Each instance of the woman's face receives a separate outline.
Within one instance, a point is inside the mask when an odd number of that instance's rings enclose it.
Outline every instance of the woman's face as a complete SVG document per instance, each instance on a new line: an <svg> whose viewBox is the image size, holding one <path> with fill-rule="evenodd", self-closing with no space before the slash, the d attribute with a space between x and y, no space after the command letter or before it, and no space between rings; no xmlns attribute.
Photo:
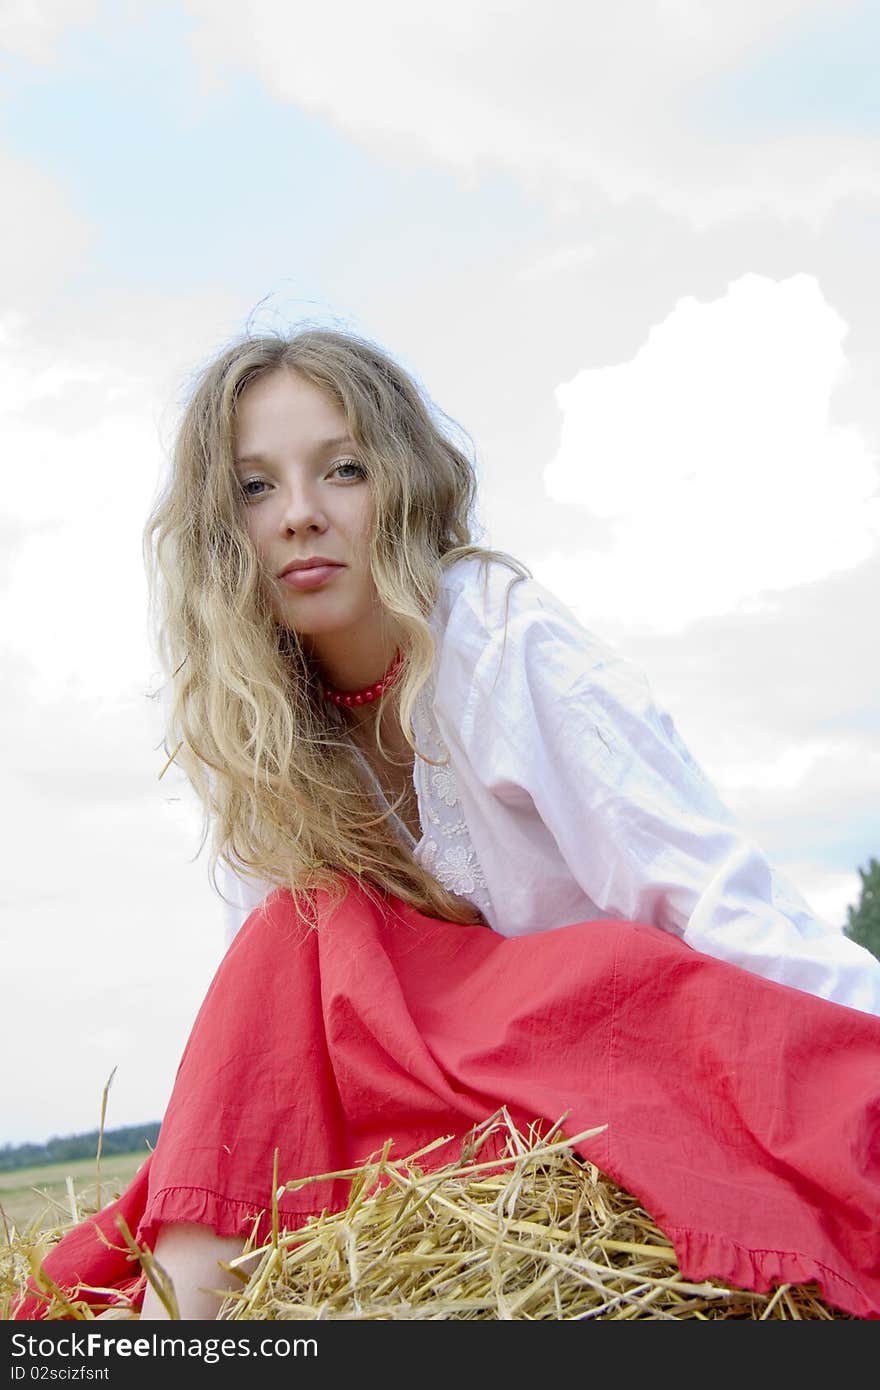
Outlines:
<svg viewBox="0 0 880 1390"><path fill-rule="evenodd" d="M315 641L312 646L320 658L323 638L329 651L340 652L348 634L360 646L366 631L378 623L378 600L369 567L368 551L372 520L372 497L342 407L294 370L282 367L261 376L246 387L237 401L234 437L235 472L242 489L242 517L269 583L275 616L281 625ZM309 570L290 567L318 557L330 564Z"/></svg>

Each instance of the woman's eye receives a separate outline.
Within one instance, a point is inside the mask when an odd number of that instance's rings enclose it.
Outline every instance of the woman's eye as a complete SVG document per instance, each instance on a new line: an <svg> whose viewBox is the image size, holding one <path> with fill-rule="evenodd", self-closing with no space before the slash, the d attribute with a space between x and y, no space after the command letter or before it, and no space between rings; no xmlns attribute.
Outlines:
<svg viewBox="0 0 880 1390"><path fill-rule="evenodd" d="M265 484L263 480L259 478L245 479L241 484L241 489L242 493L245 498L254 498L261 495L260 489L264 488Z"/></svg>
<svg viewBox="0 0 880 1390"><path fill-rule="evenodd" d="M333 472L337 474L340 469L354 469L356 473L352 476L366 477L366 473L363 465L356 460L352 459L346 459L338 462L333 468Z"/></svg>

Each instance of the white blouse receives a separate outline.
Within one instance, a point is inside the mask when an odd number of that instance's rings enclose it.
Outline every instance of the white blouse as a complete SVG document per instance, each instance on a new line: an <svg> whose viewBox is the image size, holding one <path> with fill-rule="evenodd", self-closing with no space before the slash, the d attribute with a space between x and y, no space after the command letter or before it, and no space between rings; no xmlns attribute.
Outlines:
<svg viewBox="0 0 880 1390"><path fill-rule="evenodd" d="M436 767L416 756L413 775L423 836L417 843L395 815L397 829L420 863L451 891L478 906L490 928L506 936L521 936L581 921L615 917L657 925L704 953L828 999L880 1015L880 960L819 919L744 833L684 744L669 714L658 705L641 670L583 627L563 603L534 579L520 580L507 565L468 558L449 567L431 621L437 651L431 678L418 697L413 717L417 749L444 765ZM223 868L228 941L271 886L240 880ZM361 759L379 800L388 803L366 760Z"/></svg>

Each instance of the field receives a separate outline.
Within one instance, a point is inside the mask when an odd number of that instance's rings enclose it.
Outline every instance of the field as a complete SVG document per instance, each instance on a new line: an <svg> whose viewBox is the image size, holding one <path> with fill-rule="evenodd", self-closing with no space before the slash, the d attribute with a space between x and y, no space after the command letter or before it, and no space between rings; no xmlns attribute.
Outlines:
<svg viewBox="0 0 880 1390"><path fill-rule="evenodd" d="M22 1232L34 1221L39 1228L64 1225L73 1220L67 1186L69 1177L79 1202L91 1209L95 1208L97 1168L95 1158L89 1158L61 1163L41 1165L0 1173L0 1206L8 1222ZM109 1155L102 1159L100 1170L101 1206L118 1196L148 1155L145 1148L131 1154Z"/></svg>

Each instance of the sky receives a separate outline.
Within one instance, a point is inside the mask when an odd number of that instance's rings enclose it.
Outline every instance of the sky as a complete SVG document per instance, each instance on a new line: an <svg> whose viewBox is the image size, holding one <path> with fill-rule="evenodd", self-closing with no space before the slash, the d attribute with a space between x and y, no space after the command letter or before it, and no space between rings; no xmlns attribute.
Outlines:
<svg viewBox="0 0 880 1390"><path fill-rule="evenodd" d="M846 0L557 0L449 0L431 10L398 0L308 8L273 0L4 0L0 10L0 450L5 483L0 503L3 993L7 1058L0 1097L0 1146L96 1129L108 1077L107 1128L161 1119L190 1026L224 950L222 906L210 884L195 799L175 771L162 779L162 675L150 638L141 537L194 372L245 327L284 328L307 322L352 329L391 351L471 444L479 470L478 540L517 554L587 627L640 666L683 738L745 828L824 920L841 929L871 855L880 856L880 657L875 634L880 574L880 92L876 80L880 5Z"/></svg>

